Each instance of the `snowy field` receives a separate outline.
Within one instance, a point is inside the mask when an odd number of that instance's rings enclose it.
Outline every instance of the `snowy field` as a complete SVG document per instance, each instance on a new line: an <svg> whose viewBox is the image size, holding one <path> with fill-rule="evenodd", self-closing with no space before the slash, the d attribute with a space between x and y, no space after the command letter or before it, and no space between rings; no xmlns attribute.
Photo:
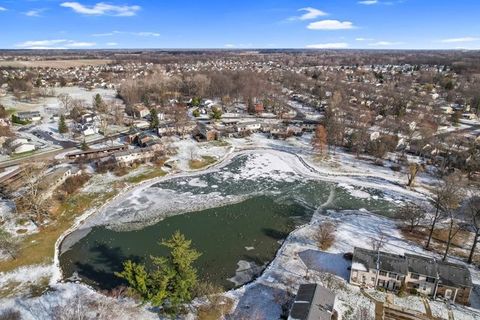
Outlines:
<svg viewBox="0 0 480 320"><path fill-rule="evenodd" d="M426 173L421 174L416 191L404 188L406 177L404 173L394 172L387 166L379 167L351 156L340 151L329 159L320 162L309 152L308 137L289 139L285 141L267 139L260 135L255 135L247 139L228 140L229 147L211 148L205 144L199 145L189 140L179 140L175 142L179 151L175 159L178 163L178 169L167 177L154 179L130 188L98 211L86 213L86 222L79 223L77 227L85 228L97 225L123 224L134 221L147 221L158 217L158 212L185 211L230 202L240 201L240 197L227 197L218 186L198 177L208 173L214 173L225 182L254 181L262 177L282 181L293 181L309 179L318 179L335 183L355 197L368 199L377 196L365 191L369 188L380 189L384 198L397 204L405 200L423 201L427 192L425 186L435 181ZM370 239L378 237L380 232L388 234L388 242L384 250L399 253L412 252L431 255L417 245L403 239L394 221L385 217L372 214L365 209L335 211L329 210L325 216L323 208L332 200L329 196L325 203L321 204L310 223L299 228L290 234L269 266L257 280L238 289L230 291L225 295L235 300L234 312L228 319L235 319L254 314L260 315L264 319L277 319L286 296L295 294L300 283L319 282L335 291L338 298L337 309L341 315L349 315L362 306L373 316L374 306L371 301L360 293L359 289L347 283L349 262L343 259L343 253L353 251L354 246L370 248ZM81 284L69 283L53 283L51 291L37 297L13 297L0 299L0 310L14 307L22 312L24 319L48 318L48 307L62 306L78 294L100 302L113 302ZM18 281L33 285L45 278L56 279L59 273L57 265L33 267L0 276L0 286L12 281ZM328 220L336 225L336 240L326 252L319 251L313 239L319 225ZM220 161L216 164L199 172L186 172L191 152L201 155L213 155ZM195 194L184 191L181 197L173 197L170 191L154 187L158 183L171 181L178 181L179 190L191 188L206 189L203 193ZM480 319L480 313L472 308L454 306L455 319ZM132 301L114 300L118 319L132 319L131 314L118 315L119 311L132 312ZM249 160L244 166L234 173L224 170L237 156L247 156ZM420 309L422 305L418 298L396 299L397 304ZM439 301L430 303L434 314L444 317L448 314L445 304ZM137 309L141 319L159 318L145 306ZM480 271L471 268L474 284L480 286ZM472 300L472 307L480 308L480 300L475 294ZM109 178L105 174L99 178L104 184ZM127 208L135 208L133 215Z"/></svg>

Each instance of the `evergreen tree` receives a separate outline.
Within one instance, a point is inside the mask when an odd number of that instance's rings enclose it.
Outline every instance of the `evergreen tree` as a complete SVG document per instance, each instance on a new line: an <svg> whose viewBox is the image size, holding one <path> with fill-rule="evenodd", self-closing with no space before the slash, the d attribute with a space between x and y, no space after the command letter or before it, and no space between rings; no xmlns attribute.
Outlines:
<svg viewBox="0 0 480 320"><path fill-rule="evenodd" d="M93 105L95 110L103 112L104 111L104 107L105 105L103 100L100 94L97 93L94 97Z"/></svg>
<svg viewBox="0 0 480 320"><path fill-rule="evenodd" d="M220 120L221 116L222 116L222 112L221 109L220 109L216 107L213 108L212 109L211 118L215 120Z"/></svg>
<svg viewBox="0 0 480 320"><path fill-rule="evenodd" d="M68 132L68 126L66 125L65 116L61 114L58 125L58 129L59 133L63 134Z"/></svg>
<svg viewBox="0 0 480 320"><path fill-rule="evenodd" d="M84 139L81 144L80 147L81 150L86 151L90 149L88 145L85 140L86 139Z"/></svg>
<svg viewBox="0 0 480 320"><path fill-rule="evenodd" d="M196 250L191 248L191 240L187 240L184 235L177 231L169 240L160 242L160 245L167 247L170 251L169 257L150 257L153 265L153 271L148 272L143 264L136 263L129 260L123 263L124 271L115 274L122 279L126 280L131 290L140 296L144 302L150 302L155 306L163 306L175 311L183 303L191 301L192 297L192 293L197 284L197 270L192 266L201 254Z"/></svg>
<svg viewBox="0 0 480 320"><path fill-rule="evenodd" d="M155 107L150 110L150 118L151 116L150 123L150 129L158 128L159 124L158 113Z"/></svg>

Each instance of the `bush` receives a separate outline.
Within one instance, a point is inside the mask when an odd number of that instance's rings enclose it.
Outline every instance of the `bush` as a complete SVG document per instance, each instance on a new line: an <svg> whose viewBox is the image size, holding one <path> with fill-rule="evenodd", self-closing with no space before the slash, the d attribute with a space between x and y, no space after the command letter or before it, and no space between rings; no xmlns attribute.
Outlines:
<svg viewBox="0 0 480 320"><path fill-rule="evenodd" d="M327 250L333 243L335 239L335 226L333 223L329 222L325 222L319 226L319 232L316 234L315 239L319 248L322 250Z"/></svg>
<svg viewBox="0 0 480 320"><path fill-rule="evenodd" d="M18 116L14 115L12 115L12 123L23 125L31 124L30 123L30 121L26 120L21 120Z"/></svg>
<svg viewBox="0 0 480 320"><path fill-rule="evenodd" d="M86 174L82 174L80 175L74 176L67 178L65 182L64 181L63 190L68 194L72 194L83 186L90 178L90 176Z"/></svg>

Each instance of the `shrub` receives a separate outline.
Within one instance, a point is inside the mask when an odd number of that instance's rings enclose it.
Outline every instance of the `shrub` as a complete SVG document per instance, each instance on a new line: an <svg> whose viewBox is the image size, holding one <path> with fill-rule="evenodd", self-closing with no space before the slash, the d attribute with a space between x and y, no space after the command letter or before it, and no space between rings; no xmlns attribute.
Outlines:
<svg viewBox="0 0 480 320"><path fill-rule="evenodd" d="M80 175L74 176L67 178L63 186L63 190L68 194L72 194L83 186L90 178L90 176L86 174L82 174Z"/></svg>
<svg viewBox="0 0 480 320"><path fill-rule="evenodd" d="M325 222L319 226L319 230L315 237L318 247L322 250L327 250L333 243L335 239L335 226L333 223L329 222Z"/></svg>

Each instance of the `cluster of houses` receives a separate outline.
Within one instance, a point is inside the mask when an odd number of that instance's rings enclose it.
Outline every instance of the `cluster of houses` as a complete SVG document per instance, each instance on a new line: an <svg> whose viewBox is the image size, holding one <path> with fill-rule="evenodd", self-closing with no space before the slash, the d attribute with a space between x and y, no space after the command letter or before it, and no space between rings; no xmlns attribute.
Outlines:
<svg viewBox="0 0 480 320"><path fill-rule="evenodd" d="M366 288L378 289L398 292L404 290L434 299L441 298L456 303L468 305L473 285L469 270L463 265L440 261L433 258L411 254L400 255L379 251L365 249L356 247L353 254L350 278L350 283ZM289 313L288 320L327 320L338 319L338 315L335 309L336 297L334 292L318 284L301 284ZM427 319L424 314L398 307L390 303L386 302L382 312L382 319L389 319L390 313L396 315L391 319Z"/></svg>
<svg viewBox="0 0 480 320"><path fill-rule="evenodd" d="M433 299L439 297L457 303L468 305L473 286L470 272L464 265L456 264L418 255L408 254L400 255L379 251L370 250L356 247L353 254L352 264L350 276L350 283L364 287L396 291L405 290L427 296Z"/></svg>
<svg viewBox="0 0 480 320"><path fill-rule="evenodd" d="M318 122L313 120L293 120L283 121L275 119L238 118L236 119L222 119L218 122L206 121L198 122L193 133L195 138L200 141L208 141L217 140L230 137L245 137L252 133L260 132L268 134L271 138L286 138L290 136L300 136L305 132L312 132L318 124Z"/></svg>
<svg viewBox="0 0 480 320"><path fill-rule="evenodd" d="M132 79L143 77L151 73L153 67L153 63L128 62L118 64L88 65L66 68L57 68L53 67L43 68L35 68L42 71L38 80L37 85L44 87L79 86L91 89L100 88L107 88L112 89L119 84L129 78ZM27 77L29 68L13 68L11 69L4 69L0 71L0 79L6 80L11 79L21 79ZM8 89L8 84L1 88L6 92ZM108 73L108 77L104 76Z"/></svg>

